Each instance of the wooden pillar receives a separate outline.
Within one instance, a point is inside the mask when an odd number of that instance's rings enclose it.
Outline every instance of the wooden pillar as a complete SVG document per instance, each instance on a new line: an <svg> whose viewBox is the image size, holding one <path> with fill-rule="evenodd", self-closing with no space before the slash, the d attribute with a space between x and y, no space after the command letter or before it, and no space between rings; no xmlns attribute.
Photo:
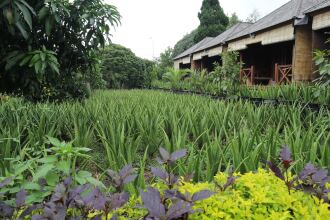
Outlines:
<svg viewBox="0 0 330 220"><path fill-rule="evenodd" d="M279 82L279 74L278 63L276 63L275 66L275 81L277 85Z"/></svg>
<svg viewBox="0 0 330 220"><path fill-rule="evenodd" d="M255 83L255 68L252 64L251 69L251 82L253 86Z"/></svg>
<svg viewBox="0 0 330 220"><path fill-rule="evenodd" d="M202 57L200 61L200 70L201 70L205 69L205 65L206 67L204 60L206 59Z"/></svg>
<svg viewBox="0 0 330 220"><path fill-rule="evenodd" d="M195 61L191 58L191 69L193 72L196 68L196 64Z"/></svg>
<svg viewBox="0 0 330 220"><path fill-rule="evenodd" d="M307 25L305 26L297 26L295 32L295 42L293 58L293 81L297 82L302 81L310 81L314 79L313 74L313 62L312 39L312 29L311 25Z"/></svg>

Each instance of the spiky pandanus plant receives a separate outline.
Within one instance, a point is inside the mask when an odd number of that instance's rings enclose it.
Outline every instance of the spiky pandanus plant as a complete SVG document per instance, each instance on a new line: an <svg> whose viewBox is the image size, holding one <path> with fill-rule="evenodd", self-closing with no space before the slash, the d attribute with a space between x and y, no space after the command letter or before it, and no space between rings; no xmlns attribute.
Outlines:
<svg viewBox="0 0 330 220"><path fill-rule="evenodd" d="M191 73L191 70L187 69L183 69L179 70L174 68L170 68L167 73L166 72L163 76L163 79L168 82L170 82L172 89L177 89L179 86L180 81L181 81L187 76Z"/></svg>

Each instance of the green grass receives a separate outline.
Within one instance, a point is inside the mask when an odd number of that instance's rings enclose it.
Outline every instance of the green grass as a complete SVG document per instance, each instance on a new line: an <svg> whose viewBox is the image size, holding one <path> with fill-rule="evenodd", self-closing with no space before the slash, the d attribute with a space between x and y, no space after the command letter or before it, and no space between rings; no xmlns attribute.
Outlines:
<svg viewBox="0 0 330 220"><path fill-rule="evenodd" d="M129 162L139 169L138 185L143 186L151 164L155 163L155 158L158 154L158 148L162 146L172 151L183 148L187 148L189 152L188 158L176 167L179 174L194 173L194 180L212 180L216 172L226 170L232 167L239 172L253 171L262 165L261 160L276 159L280 148L286 144L292 149L294 158L297 162L294 169L301 170L304 164L311 162L330 169L330 112L322 109L318 114L298 106L281 106L277 107L264 105L258 107L242 101L238 102L223 102L197 96L179 95L154 91L133 90L129 91L120 91L96 91L91 98L82 102L71 102L59 104L31 104L15 98L0 103L0 177L9 165L9 160L4 159L16 157L26 158L30 155L48 147L46 143L46 135L68 141L73 140L75 146L92 148L93 162L81 160L80 165L86 167L96 173L101 173L107 168L118 169Z"/></svg>

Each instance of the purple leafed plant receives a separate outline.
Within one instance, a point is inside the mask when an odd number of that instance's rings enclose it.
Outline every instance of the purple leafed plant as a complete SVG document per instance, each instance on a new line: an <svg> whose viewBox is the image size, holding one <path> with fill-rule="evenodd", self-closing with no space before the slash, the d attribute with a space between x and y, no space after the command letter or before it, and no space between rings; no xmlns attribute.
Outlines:
<svg viewBox="0 0 330 220"><path fill-rule="evenodd" d="M127 165L121 169L118 173L110 169L106 171L111 180L113 186L115 187L117 191L122 191L124 185L129 183L135 180L137 176L135 173L134 168L131 166L133 165Z"/></svg>
<svg viewBox="0 0 330 220"><path fill-rule="evenodd" d="M321 168L316 168L313 164L309 163L305 166L301 173L295 177L290 181L288 175L288 170L292 165L293 162L291 150L286 146L284 146L280 154L280 164L279 166L267 160L267 164L274 174L279 178L284 181L289 191L293 188L301 190L305 192L313 195L320 199L323 199L324 201L329 203L329 199L328 194L330 193L330 189L326 187L327 183L330 183L330 176L328 176L328 170Z"/></svg>
<svg viewBox="0 0 330 220"><path fill-rule="evenodd" d="M121 207L127 203L129 199L129 194L123 191L124 185L133 181L136 177L134 170L131 165L127 165L118 173L111 171L107 172L113 181L113 186L116 190L114 193L104 192L98 187L93 186L89 184L74 186L71 176L57 185L53 193L40 204L26 205L27 192L24 190L19 191L16 195L15 206L2 202L4 195L0 195L0 218L3 219L11 218L18 219L23 219L29 216L33 220L48 220L55 219L59 220L72 219L87 219L88 214L92 211L100 211L100 214L94 217L95 220L100 219L104 216L108 219L109 213ZM4 188L12 182L12 179L8 178L1 182L0 183L0 189ZM19 212L17 211L23 209L19 216L12 216ZM74 213L67 211L70 209L75 210ZM43 185L43 181L39 181L39 185ZM111 219L115 220L117 216L113 216ZM37 214L31 215L35 210Z"/></svg>
<svg viewBox="0 0 330 220"><path fill-rule="evenodd" d="M151 170L154 176L160 179L166 184L168 189L161 193L156 189L151 187L146 191L141 191L141 196L144 207L148 210L148 214L145 219L153 220L160 219L168 220L177 219L188 219L188 215L200 210L193 210L194 203L201 200L208 198L214 194L214 193L208 190L204 190L191 195L188 193L182 194L176 189L174 189L178 181L179 178L173 174L173 169L170 168L176 161L186 156L187 150L180 150L175 152L171 154L163 148L160 148L160 154L161 158L157 159L160 165L165 165L165 170L161 168L156 167L152 167Z"/></svg>
<svg viewBox="0 0 330 220"><path fill-rule="evenodd" d="M328 194L330 193L330 189L326 188L327 183L330 183L330 176L328 176L328 170L326 169L321 168L317 168L312 164L308 163L303 170L299 175L299 179L301 180L301 183L297 185L297 189L300 189L317 197L324 200L325 202L329 203L329 199Z"/></svg>
<svg viewBox="0 0 330 220"><path fill-rule="evenodd" d="M269 167L274 174L279 178L284 181L286 186L287 186L289 194L291 193L292 187L293 189L295 182L299 179L296 177L291 180L289 180L289 178L288 171L291 166L292 162L293 162L292 155L291 151L288 146L284 146L281 151L279 157L280 161L280 165L279 166L274 163L270 161L268 161L266 162ZM282 170L281 168L282 166Z"/></svg>

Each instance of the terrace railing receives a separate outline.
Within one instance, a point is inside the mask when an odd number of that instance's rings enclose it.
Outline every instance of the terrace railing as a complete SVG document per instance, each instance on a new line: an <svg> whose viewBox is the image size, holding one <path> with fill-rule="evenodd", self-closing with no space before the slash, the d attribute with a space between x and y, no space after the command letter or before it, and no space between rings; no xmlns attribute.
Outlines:
<svg viewBox="0 0 330 220"><path fill-rule="evenodd" d="M277 84L287 84L291 83L292 79L292 65L280 65L276 63L275 66L275 80Z"/></svg>
<svg viewBox="0 0 330 220"><path fill-rule="evenodd" d="M244 83L254 85L255 79L255 75L254 66L249 67L251 68L247 68L241 69L240 74L240 79L241 83Z"/></svg>

